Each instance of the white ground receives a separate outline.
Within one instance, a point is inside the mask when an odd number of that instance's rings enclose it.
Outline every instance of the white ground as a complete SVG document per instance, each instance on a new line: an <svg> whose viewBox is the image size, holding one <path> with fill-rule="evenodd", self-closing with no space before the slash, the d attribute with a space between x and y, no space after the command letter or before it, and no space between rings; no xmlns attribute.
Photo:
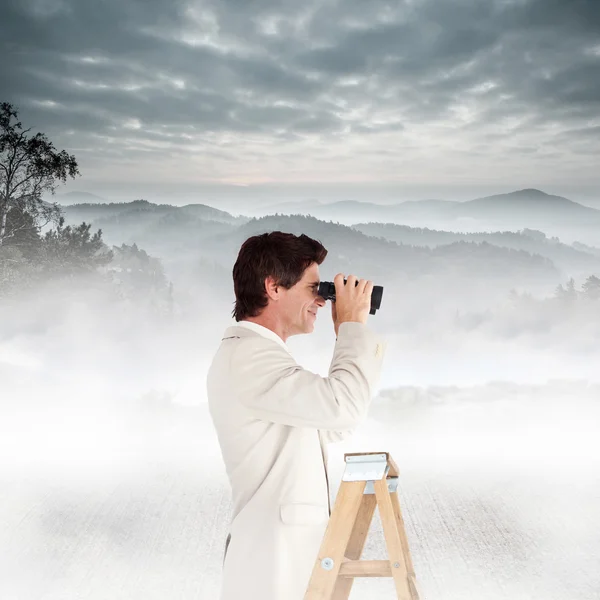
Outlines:
<svg viewBox="0 0 600 600"><path fill-rule="evenodd" d="M598 386L570 385L537 387L488 385L475 388L406 389L396 400L376 399L370 420L349 444L331 446L330 469L334 495L341 476L343 451L390 450L401 468L400 495L422 600L591 600L600 598L600 459ZM223 545L229 517L229 492L205 406L162 408L158 397L153 411L122 403L86 404L23 401L3 407L0 428L0 600L217 600ZM394 598L393 586L389 580L358 580L350 598L357 600ZM379 520L375 521L365 557L385 557L385 548Z"/></svg>

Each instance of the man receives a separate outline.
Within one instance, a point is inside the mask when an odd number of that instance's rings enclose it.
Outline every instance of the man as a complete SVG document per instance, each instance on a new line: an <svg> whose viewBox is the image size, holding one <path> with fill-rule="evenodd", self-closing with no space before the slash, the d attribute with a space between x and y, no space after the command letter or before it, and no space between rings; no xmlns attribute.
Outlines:
<svg viewBox="0 0 600 600"><path fill-rule="evenodd" d="M233 316L238 324L227 329L208 372L207 389L210 414L215 425L233 497L233 516L225 551L222 579L221 600L303 600L330 514L326 443L342 440L365 419L374 388L379 380L385 345L366 325L374 283L349 275L345 286L341 272L335 276L336 302L331 303L336 342L328 378L303 369L291 355L285 343L290 336L313 332L318 310L326 304L318 294L319 268L328 252L319 242L304 235L274 232L251 237L243 243L233 270L235 301Z"/></svg>

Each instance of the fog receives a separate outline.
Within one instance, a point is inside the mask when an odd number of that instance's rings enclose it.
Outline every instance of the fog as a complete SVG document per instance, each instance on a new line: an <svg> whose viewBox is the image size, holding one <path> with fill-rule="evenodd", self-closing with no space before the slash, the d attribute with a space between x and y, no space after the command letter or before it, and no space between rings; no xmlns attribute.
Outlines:
<svg viewBox="0 0 600 600"><path fill-rule="evenodd" d="M166 209L152 204L126 212L108 205L89 219L115 254L113 261L92 274L50 278L0 299L0 599L217 599L223 548L230 516L230 496L220 452L206 407L205 374L231 318L234 300L231 271L241 242L250 235L275 228L321 239L330 252L320 269L321 280L332 281L337 271L370 279L385 287L381 307L367 324L389 342L381 379L366 422L348 442L330 446L330 478L333 498L343 471L343 452L389 450L400 467L400 496L421 596L426 600L481 599L591 600L598 597L600 537L600 300L585 279L600 273L600 233L594 238L588 227L554 221L555 242L532 234L528 252L495 241L416 245L365 234L341 213L338 224L312 216L201 214L201 208ZM326 377L335 341L329 301L319 312L314 333L290 338L287 343L299 364ZM391 581L357 580L351 599L393 598ZM377 518L364 557L385 557L385 546ZM69 223L81 223L86 207L65 208ZM451 232L451 225L440 217L440 227ZM587 246L577 255L575 240Z"/></svg>

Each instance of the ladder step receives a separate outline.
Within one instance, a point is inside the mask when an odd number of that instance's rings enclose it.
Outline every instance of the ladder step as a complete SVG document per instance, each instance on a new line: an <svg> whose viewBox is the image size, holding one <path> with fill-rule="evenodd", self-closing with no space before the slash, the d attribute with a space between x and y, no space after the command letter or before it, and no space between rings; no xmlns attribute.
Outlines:
<svg viewBox="0 0 600 600"><path fill-rule="evenodd" d="M356 577L393 577L389 560L344 560L340 566L339 577L353 578Z"/></svg>

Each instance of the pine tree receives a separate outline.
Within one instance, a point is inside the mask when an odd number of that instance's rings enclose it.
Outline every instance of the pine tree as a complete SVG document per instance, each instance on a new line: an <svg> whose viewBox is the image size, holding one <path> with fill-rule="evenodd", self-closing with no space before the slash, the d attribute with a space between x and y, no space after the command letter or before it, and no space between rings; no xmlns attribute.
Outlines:
<svg viewBox="0 0 600 600"><path fill-rule="evenodd" d="M596 300L600 299L600 279L594 275L590 275L587 279L582 285L582 289L585 297L592 300Z"/></svg>
<svg viewBox="0 0 600 600"><path fill-rule="evenodd" d="M68 226L64 228L64 217L60 217L57 228L47 232L44 238L44 249L46 270L52 272L59 272L63 274L72 274L92 271L111 262L113 255L111 251L107 249L102 239L102 229L92 235L90 231L91 225L84 222L78 226L74 227Z"/></svg>

